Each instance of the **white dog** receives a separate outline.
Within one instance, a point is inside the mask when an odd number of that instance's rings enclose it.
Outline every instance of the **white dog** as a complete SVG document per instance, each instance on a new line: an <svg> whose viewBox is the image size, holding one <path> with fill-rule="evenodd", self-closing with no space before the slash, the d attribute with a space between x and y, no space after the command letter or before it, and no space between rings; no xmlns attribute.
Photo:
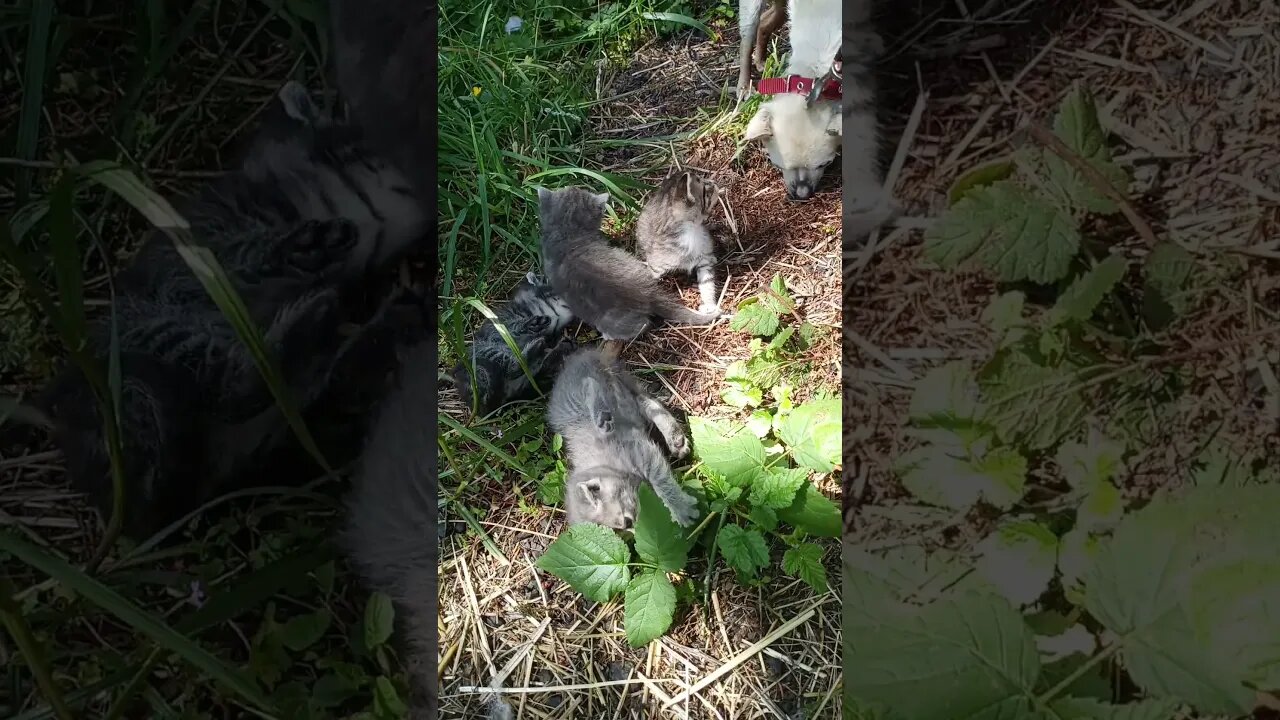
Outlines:
<svg viewBox="0 0 1280 720"><path fill-rule="evenodd" d="M849 151L845 159L845 194L857 211L883 205L878 158L879 147L872 76L863 60L875 54L878 36L861 30L855 33L867 47L858 48L856 58L843 58L841 74L853 70L846 84L831 74L842 46L842 24L862 28L869 23L871 0L853 0L842 19L842 0L788 0L790 55L784 78L761 80L759 91L773 96L761 106L746 128L745 137L748 141L763 140L771 163L781 171L789 199L806 200L811 197L826 169L841 149L845 125L850 131ZM740 29L744 44L755 42L762 0L741 0Z"/></svg>

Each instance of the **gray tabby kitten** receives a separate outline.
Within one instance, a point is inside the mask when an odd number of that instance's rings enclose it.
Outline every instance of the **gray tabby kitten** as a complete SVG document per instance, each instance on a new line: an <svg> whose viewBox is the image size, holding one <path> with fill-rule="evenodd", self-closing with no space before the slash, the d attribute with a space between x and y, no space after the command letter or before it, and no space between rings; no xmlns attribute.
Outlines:
<svg viewBox="0 0 1280 720"><path fill-rule="evenodd" d="M385 289L390 264L426 237L426 220L399 172L363 148L358 130L323 117L296 82L283 87L239 166L202 189L178 208L190 225L190 242L207 250L223 267L261 331L295 402L304 413L338 386L382 383L377 367L395 359L391 343L404 322L426 326L425 308L402 313L398 296ZM293 440L290 431L245 346L166 236L155 231L116 278L116 319L122 371L121 432L124 444L126 499L124 533L142 539L203 503L231 483L250 478ZM90 495L105 518L111 510L112 485L97 406L85 378L73 367L56 377L43 397L73 485ZM91 348L104 368L111 320L101 316L90 323ZM345 338L338 330L343 323L355 323L359 330Z"/></svg>
<svg viewBox="0 0 1280 720"><path fill-rule="evenodd" d="M719 196L720 190L714 183L691 171L683 171L666 178L645 204L637 223L637 248L657 278L676 270L696 273L701 301L700 311L720 313L713 267L716 261L713 242L705 223L713 204Z"/></svg>
<svg viewBox="0 0 1280 720"><path fill-rule="evenodd" d="M435 384L436 353L434 338L411 349L402 365L397 388L387 395L367 435L367 444L352 482L352 490L346 502L348 517L342 542L358 570L370 587L388 595L396 604L407 631L407 664L414 694L410 717L434 718L435 694L435 602L437 587L436 389Z"/></svg>
<svg viewBox="0 0 1280 720"><path fill-rule="evenodd" d="M616 359L608 357L602 349L594 348L573 353L567 360L551 393L547 413L548 426L563 437L569 464L564 495L568 524L590 522L617 529L632 529L636 518L636 493L641 483L648 482L681 526L690 526L699 516L696 500L681 488L673 476L667 457L668 450L676 460L687 456L691 447L677 419L661 404L649 396L638 380ZM652 435L654 431L664 440L665 450Z"/></svg>
<svg viewBox="0 0 1280 720"><path fill-rule="evenodd" d="M530 271L517 286L511 298L495 315L511 336L539 387L545 391L565 355L577 346L570 338L557 338L573 317L568 307L551 289L544 278ZM471 344L469 358L474 377L469 371L466 363L459 364L452 374L460 398L469 405L473 415L482 416L513 400L524 398L530 394L532 387L522 367L493 322L487 320L477 332Z"/></svg>
<svg viewBox="0 0 1280 720"><path fill-rule="evenodd" d="M600 230L608 194L594 194L580 188L569 187L557 190L538 189L543 265L552 287L579 319L597 329L606 340L633 340L650 327L654 317L681 324L706 324L719 317L719 309L699 313L685 307L678 298L665 290L643 262L623 249L611 246Z"/></svg>

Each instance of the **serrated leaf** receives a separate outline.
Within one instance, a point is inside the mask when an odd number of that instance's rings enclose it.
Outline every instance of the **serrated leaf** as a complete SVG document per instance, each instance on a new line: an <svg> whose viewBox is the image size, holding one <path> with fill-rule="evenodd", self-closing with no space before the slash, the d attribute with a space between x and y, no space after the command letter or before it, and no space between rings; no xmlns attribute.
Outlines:
<svg viewBox="0 0 1280 720"><path fill-rule="evenodd" d="M826 537L835 538L840 537L842 530L842 516L839 508L830 500L811 482L805 482L797 492L795 499L789 507L777 511L777 518L785 523L814 537Z"/></svg>
<svg viewBox="0 0 1280 720"><path fill-rule="evenodd" d="M808 482L809 471L803 468L770 468L756 479L751 488L749 502L754 507L765 507L776 511L789 507L794 501L799 488Z"/></svg>
<svg viewBox="0 0 1280 720"><path fill-rule="evenodd" d="M996 596L974 593L952 594L923 607L912 607L900 602L889 602L884 585L861 570L845 570L842 635L853 640L845 645L843 681L857 700L887 705L903 718L928 718L932 720L970 720L974 718L1032 718L1028 703L1034 696L1040 665L1033 639L1021 616L1007 601Z"/></svg>
<svg viewBox="0 0 1280 720"><path fill-rule="evenodd" d="M1012 160L1003 159L977 166L960 175L952 184L948 192L948 205L953 206L974 190L1008 178L1014 173L1016 166Z"/></svg>
<svg viewBox="0 0 1280 720"><path fill-rule="evenodd" d="M764 438L772 430L774 417L772 413L766 409L757 409L747 418L746 423L747 428L758 438Z"/></svg>
<svg viewBox="0 0 1280 720"><path fill-rule="evenodd" d="M731 385L720 391L720 396L725 403L735 408L750 408L758 406L763 401L763 395L760 388L752 386L741 387Z"/></svg>
<svg viewBox="0 0 1280 720"><path fill-rule="evenodd" d="M724 423L696 416L689 419L695 457L709 470L723 477L727 483L743 487L749 486L762 471L765 465L765 449L760 439L744 428L731 429Z"/></svg>
<svg viewBox="0 0 1280 720"><path fill-rule="evenodd" d="M1152 695L1181 699L1205 714L1241 715L1252 710L1254 695L1248 684L1280 677L1280 613L1280 593L1274 549L1280 545L1280 529L1274 521L1274 509L1280 506L1280 485L1254 485L1237 488L1195 488L1177 496L1159 496L1143 509L1126 516L1085 573L1085 609L1116 636L1127 672L1134 681Z"/></svg>
<svg viewBox="0 0 1280 720"><path fill-rule="evenodd" d="M1174 717L1179 704L1173 700L1165 699L1140 701L1121 705L1115 705L1095 699L1077 698L1063 698L1052 701L1051 705L1059 720L1168 720Z"/></svg>
<svg viewBox="0 0 1280 720"><path fill-rule="evenodd" d="M669 629L674 617L677 593L664 572L645 571L636 576L626 587L624 598L625 630L628 642L633 647L641 647L661 636Z"/></svg>
<svg viewBox="0 0 1280 720"><path fill-rule="evenodd" d="M797 463L820 473L830 472L840 464L842 449L842 406L838 397L822 400L812 400L795 408L783 419L779 428L779 437L788 447Z"/></svg>
<svg viewBox="0 0 1280 720"><path fill-rule="evenodd" d="M738 307L736 312L730 320L730 328L735 331L744 332L758 336L769 336L776 332L780 324L779 314L759 297L752 297L743 301Z"/></svg>
<svg viewBox="0 0 1280 720"><path fill-rule="evenodd" d="M1094 532L1109 530L1120 520L1124 512L1124 501L1119 489L1112 483L1104 481L1093 486L1086 495L1077 511L1076 526L1081 529Z"/></svg>
<svg viewBox="0 0 1280 720"><path fill-rule="evenodd" d="M1124 469L1123 458L1125 451L1124 445L1091 429L1086 442L1066 442L1061 445L1055 458L1064 478L1073 488L1086 491L1117 476Z"/></svg>
<svg viewBox="0 0 1280 720"><path fill-rule="evenodd" d="M1083 322L1088 320L1093 314L1096 308L1124 276L1127 270L1127 262L1121 255L1110 255L1073 282L1062 294L1047 316L1050 325L1059 325L1068 321Z"/></svg>
<svg viewBox="0 0 1280 720"><path fill-rule="evenodd" d="M582 523L570 526L552 543L537 561L537 567L558 576L589 599L602 604L625 588L630 578L629 566L630 552L626 545L612 530L595 524Z"/></svg>
<svg viewBox="0 0 1280 720"><path fill-rule="evenodd" d="M1007 347L1020 341L1025 335L1028 323L1023 316L1026 295L1019 291L1011 291L996 296L983 312L981 318L992 330L996 337L998 347Z"/></svg>
<svg viewBox="0 0 1280 720"><path fill-rule="evenodd" d="M913 420L932 420L938 416L968 419L976 416L980 407L978 386L974 378L971 363L964 361L955 361L932 369L917 383L913 391L909 413Z"/></svg>
<svg viewBox="0 0 1280 720"><path fill-rule="evenodd" d="M759 570L768 564L769 557L768 550L763 537L757 530L746 530L734 524L725 524L717 535L717 545L728 564L745 575L752 577L757 576Z"/></svg>
<svg viewBox="0 0 1280 720"><path fill-rule="evenodd" d="M1020 500L1024 492L1027 466L1024 458L1012 448L1001 448L993 450L980 459L974 460L949 448L936 445L926 445L903 455L895 466L895 470L908 490L919 499L929 504L960 510L970 508L981 499L1001 509L1007 509Z"/></svg>
<svg viewBox="0 0 1280 720"><path fill-rule="evenodd" d="M365 647L372 649L382 646L390 637L394 628L395 611L391 600L387 595L376 591L371 593L366 605L363 621L363 638Z"/></svg>
<svg viewBox="0 0 1280 720"><path fill-rule="evenodd" d="M777 528L778 524L777 512L772 508L761 506L752 506L748 516L752 523L765 531L772 531Z"/></svg>
<svg viewBox="0 0 1280 720"><path fill-rule="evenodd" d="M827 592L828 586L825 569L822 563L823 552L821 547L812 543L802 543L785 551L783 559L783 567L784 571L803 580L817 593Z"/></svg>
<svg viewBox="0 0 1280 720"><path fill-rule="evenodd" d="M1041 366L1020 352L1002 351L979 374L979 383L987 403L984 419L996 428L1001 439L1009 443L1022 444L1033 450L1042 450L1053 446L1068 432L1076 428L1085 415L1086 406L1078 391L1079 383L1070 368Z"/></svg>
<svg viewBox="0 0 1280 720"><path fill-rule="evenodd" d="M638 508L634 530L634 546L641 559L667 572L677 572L683 569L687 563L689 544L681 527L674 521L669 510L657 496L648 483L642 483L637 492Z"/></svg>
<svg viewBox="0 0 1280 720"><path fill-rule="evenodd" d="M1107 144L1107 136L1100 124L1094 100L1090 94L1076 87L1065 99L1054 121L1054 132L1071 150L1085 160L1122 195L1128 190L1128 175L1113 163ZM1098 213L1114 213L1119 209L1115 202L1067 162L1046 149L1044 158L1050 181L1064 194L1072 206Z"/></svg>
<svg viewBox="0 0 1280 720"><path fill-rule="evenodd" d="M975 568L1001 595L1016 605L1027 605L1036 601L1047 588L1053 576L1057 561L1058 537L1042 524L1032 521L1012 521L1004 524L979 544L977 550L981 554Z"/></svg>
<svg viewBox="0 0 1280 720"><path fill-rule="evenodd" d="M1042 284L1056 282L1065 276L1080 246L1080 235L1074 221L1053 205L1010 181L1004 180L973 191L950 209L925 232L925 257L945 268L952 270L974 262L995 272L999 280L1009 282L1028 280Z"/></svg>
<svg viewBox="0 0 1280 720"><path fill-rule="evenodd" d="M775 274L769 285L771 292L762 294L762 301L767 303L778 314L788 314L794 311L795 305L786 287L785 282L780 274Z"/></svg>
<svg viewBox="0 0 1280 720"><path fill-rule="evenodd" d="M308 613L291 618L281 627L280 638L284 645L295 652L304 650L320 640L328 629L331 622L331 614L326 610L321 610L313 613Z"/></svg>
<svg viewBox="0 0 1280 720"><path fill-rule="evenodd" d="M1187 311L1188 299L1186 292L1187 286L1195 267L1195 259L1188 251L1175 243L1166 241L1158 243L1144 261L1143 268L1144 285L1143 314L1148 324L1158 331Z"/></svg>

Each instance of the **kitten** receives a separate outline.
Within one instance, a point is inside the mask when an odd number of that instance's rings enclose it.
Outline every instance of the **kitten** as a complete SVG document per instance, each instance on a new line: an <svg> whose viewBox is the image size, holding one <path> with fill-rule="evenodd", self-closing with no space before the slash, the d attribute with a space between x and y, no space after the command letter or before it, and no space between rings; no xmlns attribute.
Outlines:
<svg viewBox="0 0 1280 720"><path fill-rule="evenodd" d="M719 311L698 312L685 307L678 298L663 289L648 267L639 259L622 249L609 245L600 228L608 195L591 193L583 189L570 187L558 190L538 189L544 268L551 286L579 319L597 329L606 340L632 340L649 328L655 316L674 323L705 324L719 318Z"/></svg>
<svg viewBox="0 0 1280 720"><path fill-rule="evenodd" d="M577 346L571 339L557 338L573 317L568 307L535 272L529 272L517 286L510 301L495 314L498 322L506 328L538 386L545 392L565 355ZM516 356L491 321L487 321L475 334L469 353L474 379L466 363L459 364L452 375L460 398L468 404L474 417L486 415L510 401L527 397L533 389Z"/></svg>
<svg viewBox="0 0 1280 720"><path fill-rule="evenodd" d="M696 500L681 488L673 476L667 457L668 452L677 459L687 456L691 448L681 426L671 412L647 394L640 382L615 359L608 358L601 349L591 348L574 353L567 360L551 393L547 413L547 425L563 437L569 466L565 492L565 506L568 524L590 522L617 529L632 529L636 518L636 492L641 483L648 482L681 526L691 526L699 516ZM665 449L652 437L655 430L665 445Z"/></svg>
<svg viewBox="0 0 1280 720"><path fill-rule="evenodd" d="M323 117L297 83L287 83L250 140L241 164L178 206L190 226L190 242L208 251L220 263L264 337L290 394L303 414L336 385L383 381L372 365L351 376L351 356L389 360L384 341L407 316L390 310L391 263L426 238L426 220L397 170L364 149L358 130ZM116 278L115 321L121 359L122 389L120 427L125 456L125 535L142 539L200 505L232 481L251 477L293 437L249 352L167 236L155 231ZM42 402L53 419L73 486L89 494L104 517L109 516L113 492L99 411L84 376L68 367L49 385ZM99 317L89 327L90 348L103 368L111 334L110 317ZM347 338L338 331L342 323L355 323L359 330Z"/></svg>
<svg viewBox="0 0 1280 720"><path fill-rule="evenodd" d="M637 223L637 248L657 278L676 270L696 273L702 312L719 312L713 267L716 261L713 243L705 224L713 203L719 198L720 190L714 183L691 171L683 171L666 178L645 204Z"/></svg>
<svg viewBox="0 0 1280 720"><path fill-rule="evenodd" d="M367 444L352 480L352 489L346 502L348 516L342 540L349 556L370 587L388 595L398 607L397 617L404 618L408 645L407 662L413 693L411 717L435 718L435 647L437 578L436 395L435 381L436 353L434 338L410 350L402 364L397 387L385 398L367 434Z"/></svg>

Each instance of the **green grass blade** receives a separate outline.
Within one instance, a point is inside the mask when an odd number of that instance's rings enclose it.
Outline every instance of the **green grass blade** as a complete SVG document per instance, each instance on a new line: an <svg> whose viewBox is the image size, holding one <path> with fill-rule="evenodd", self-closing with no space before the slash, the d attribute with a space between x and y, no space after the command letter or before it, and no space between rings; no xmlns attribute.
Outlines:
<svg viewBox="0 0 1280 720"><path fill-rule="evenodd" d="M48 220L48 229L60 308L70 347L80 347L84 340L86 324L83 291L83 278L81 256L77 243L74 226L75 220L73 205L74 184L72 176L64 174L51 193Z"/></svg>
<svg viewBox="0 0 1280 720"><path fill-rule="evenodd" d="M644 19L654 21L664 21L678 23L699 30L713 40L718 37L710 28L703 23L687 15L669 12L646 12L641 15Z"/></svg>
<svg viewBox="0 0 1280 720"><path fill-rule="evenodd" d="M468 298L463 301L482 313L493 325L516 358L520 367L534 389L539 395L543 394L526 362L520 349L504 324L499 321L493 311L477 298ZM469 359L467 359L468 369L471 370Z"/></svg>
<svg viewBox="0 0 1280 720"><path fill-rule="evenodd" d="M48 75L48 54L55 3L51 0L33 0L30 9L30 23L24 60L23 95L15 151L15 155L22 160L33 160L38 146L45 80ZM25 204L30 188L31 168L18 168L16 175L16 204L21 205Z"/></svg>
<svg viewBox="0 0 1280 720"><path fill-rule="evenodd" d="M0 549L13 555L26 564L43 572L147 637L157 645L176 654L260 710L272 713L272 704L262 693L255 681L240 670L230 667L176 630L137 606L121 595L62 560L6 533L0 533Z"/></svg>
<svg viewBox="0 0 1280 720"><path fill-rule="evenodd" d="M478 445L488 452L504 462L514 470L527 478L532 478L515 458L469 429L463 426L456 420L441 412L439 416L441 422L468 440ZM440 442L444 442L444 438L440 438Z"/></svg>

